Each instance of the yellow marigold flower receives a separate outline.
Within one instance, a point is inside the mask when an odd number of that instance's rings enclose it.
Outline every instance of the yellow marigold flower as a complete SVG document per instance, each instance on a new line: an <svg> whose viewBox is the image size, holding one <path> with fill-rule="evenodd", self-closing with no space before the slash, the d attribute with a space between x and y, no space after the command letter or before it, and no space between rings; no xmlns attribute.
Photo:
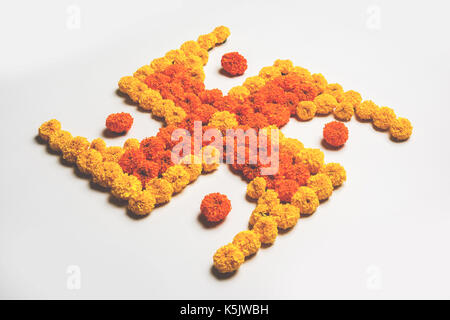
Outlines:
<svg viewBox="0 0 450 320"><path fill-rule="evenodd" d="M318 96L314 99L314 104L316 105L317 109L317 114L320 114L325 115L331 113L335 107L336 108L338 104L335 97L334 96L330 94L325 93Z"/></svg>
<svg viewBox="0 0 450 320"><path fill-rule="evenodd" d="M186 113L183 108L176 106L173 107L165 110L164 118L167 125L175 125L181 122L186 117Z"/></svg>
<svg viewBox="0 0 450 320"><path fill-rule="evenodd" d="M319 205L319 200L315 191L309 187L301 186L298 190L292 197L291 204L299 208L301 214L313 214L316 210Z"/></svg>
<svg viewBox="0 0 450 320"><path fill-rule="evenodd" d="M210 33L208 34L202 35L198 37L197 42L200 46L202 48L206 50L209 50L213 48L218 42L216 35L214 33Z"/></svg>
<svg viewBox="0 0 450 320"><path fill-rule="evenodd" d="M165 57L155 58L150 64L150 67L156 72L160 72L165 70L168 67L172 65L172 61L169 59Z"/></svg>
<svg viewBox="0 0 450 320"><path fill-rule="evenodd" d="M131 76L127 76L121 78L118 83L120 91L127 94L134 102L137 102L142 92L148 89L147 85L138 79Z"/></svg>
<svg viewBox="0 0 450 320"><path fill-rule="evenodd" d="M118 162L124 153L126 151L121 147L117 146L113 146L111 147L107 147L103 154L104 161L117 162Z"/></svg>
<svg viewBox="0 0 450 320"><path fill-rule="evenodd" d="M261 247L261 243L259 237L260 236L253 231L246 230L246 231L239 232L233 239L233 240L232 244L236 246L244 255L245 256L249 256L256 253L259 249Z"/></svg>
<svg viewBox="0 0 450 320"><path fill-rule="evenodd" d="M294 68L293 64L291 60L284 60L278 59L274 62L273 66L278 68L283 75L287 75L288 74L294 70Z"/></svg>
<svg viewBox="0 0 450 320"><path fill-rule="evenodd" d="M190 55L188 54L199 56L202 60L204 65L207 63L209 54L208 55L208 51L200 47L200 45L195 41L190 40L186 42L181 45L180 49L187 55Z"/></svg>
<svg viewBox="0 0 450 320"><path fill-rule="evenodd" d="M269 216L267 217L263 217L259 218L257 222L255 224L252 230L258 234L259 234L261 243L265 244L269 244L274 243L278 234L278 230L276 221L273 218Z"/></svg>
<svg viewBox="0 0 450 320"><path fill-rule="evenodd" d="M327 80L326 79L322 74L318 73L319 74L312 74L312 78L313 82L317 88L319 92L319 94L322 94L325 90L328 84Z"/></svg>
<svg viewBox="0 0 450 320"><path fill-rule="evenodd" d="M373 118L372 116L374 126L380 129L385 130L389 129L389 128L393 122L396 118L396 116L394 112L391 108L385 107L381 107L374 113Z"/></svg>
<svg viewBox="0 0 450 320"><path fill-rule="evenodd" d="M128 209L132 212L137 215L147 215L152 211L154 207L156 202L155 197L151 191L147 190L143 190L136 193L131 196L130 196L128 204Z"/></svg>
<svg viewBox="0 0 450 320"><path fill-rule="evenodd" d="M150 75L154 73L154 70L149 66L151 65L145 65L141 67L135 72L134 72L133 76L142 82Z"/></svg>
<svg viewBox="0 0 450 320"><path fill-rule="evenodd" d="M325 94L329 94L335 97L336 101L338 102L342 102L344 98L344 92L343 88L340 84L334 83L332 84L328 84L324 92Z"/></svg>
<svg viewBox="0 0 450 320"><path fill-rule="evenodd" d="M140 144L139 140L134 138L130 138L125 141L123 147L124 150L133 149L138 149L140 148Z"/></svg>
<svg viewBox="0 0 450 320"><path fill-rule="evenodd" d="M255 199L257 199L261 197L264 193L266 189L266 180L261 177L257 177L251 181L247 186L247 194L250 198Z"/></svg>
<svg viewBox="0 0 450 320"><path fill-rule="evenodd" d="M317 111L317 107L315 103L311 101L300 101L296 109L296 113L299 119L303 121L307 121L312 119L315 115Z"/></svg>
<svg viewBox="0 0 450 320"><path fill-rule="evenodd" d="M227 111L218 111L213 114L210 120L208 125L212 127L216 128L224 133L225 133L226 129L229 129L237 127L239 123L236 119L236 115L231 113Z"/></svg>
<svg viewBox="0 0 450 320"><path fill-rule="evenodd" d="M280 148L287 150L292 154L296 154L300 152L304 147L303 143L296 139L292 138L285 138L280 141Z"/></svg>
<svg viewBox="0 0 450 320"><path fill-rule="evenodd" d="M189 184L190 178L190 176L188 172L183 165L175 165L170 167L162 174L163 178L172 184L174 190L174 194L179 192L185 187Z"/></svg>
<svg viewBox="0 0 450 320"><path fill-rule="evenodd" d="M113 180L111 187L111 194L118 199L127 200L131 197L136 195L142 191L142 185L139 179L135 175L121 174L117 178Z"/></svg>
<svg viewBox="0 0 450 320"><path fill-rule="evenodd" d="M53 150L59 152L73 139L72 135L69 131L62 130L49 136L49 147Z"/></svg>
<svg viewBox="0 0 450 320"><path fill-rule="evenodd" d="M321 168L318 173L323 173L329 177L332 183L333 187L337 187L343 184L344 181L346 181L346 172L343 166L342 166L338 163L330 163L321 167Z"/></svg>
<svg viewBox="0 0 450 320"><path fill-rule="evenodd" d="M262 78L266 81L273 79L277 77L281 76L281 72L279 68L271 66L267 67L264 67L260 70L259 75Z"/></svg>
<svg viewBox="0 0 450 320"><path fill-rule="evenodd" d="M300 151L300 152L295 155L294 154L294 159L296 162L305 164L309 170L311 174L316 174L324 163L324 153L319 149L309 148L305 148Z"/></svg>
<svg viewBox="0 0 450 320"><path fill-rule="evenodd" d="M201 175L202 171L202 161L200 157L193 155L187 155L181 159L180 163L184 166L186 170L189 174L189 182L193 182L194 181Z"/></svg>
<svg viewBox="0 0 450 320"><path fill-rule="evenodd" d="M353 90L350 90L344 93L344 101L350 102L355 109L361 102L362 100L361 94Z"/></svg>
<svg viewBox="0 0 450 320"><path fill-rule="evenodd" d="M115 179L124 174L122 169L118 163L114 162L103 162L96 167L92 170L93 182L105 188L109 188L112 184Z"/></svg>
<svg viewBox="0 0 450 320"><path fill-rule="evenodd" d="M155 197L156 202L157 204L161 204L166 203L170 201L173 193L175 192L171 183L164 179L159 178L155 178L146 183L146 190L149 190Z"/></svg>
<svg viewBox="0 0 450 320"><path fill-rule="evenodd" d="M287 229L291 228L296 225L297 222L300 217L300 212L299 208L293 205L289 204L277 204L270 212L270 216L274 219L277 224L278 228L283 229Z"/></svg>
<svg viewBox="0 0 450 320"><path fill-rule="evenodd" d="M352 103L348 101L344 100L344 101L338 104L333 111L335 118L341 121L350 121L354 113L354 108Z"/></svg>
<svg viewBox="0 0 450 320"><path fill-rule="evenodd" d="M76 162L77 166L80 171L81 172L85 174L91 174L91 173L95 167L96 168L99 164L103 162L103 158L102 154L98 151L94 149L89 149L87 150L82 152L78 157Z"/></svg>
<svg viewBox="0 0 450 320"><path fill-rule="evenodd" d="M400 117L399 117L392 122L390 129L390 133L394 139L401 141L408 139L411 135L412 133L413 127L411 123L408 119Z"/></svg>
<svg viewBox="0 0 450 320"><path fill-rule="evenodd" d="M152 113L154 116L162 118L165 116L167 110L170 110L176 107L174 101L166 99L164 99L159 101L153 106Z"/></svg>
<svg viewBox="0 0 450 320"><path fill-rule="evenodd" d="M59 121L55 119L53 119L46 122L41 125L38 131L40 136L44 141L48 141L51 135L56 133L60 131L61 129L61 125Z"/></svg>
<svg viewBox="0 0 450 320"><path fill-rule="evenodd" d="M250 95L250 91L244 86L235 86L229 90L228 95L237 99L242 102L246 99L245 98L249 96Z"/></svg>
<svg viewBox="0 0 450 320"><path fill-rule="evenodd" d="M143 91L140 96L138 101L141 108L145 110L150 111L152 110L154 105L155 105L162 100L161 94L157 91L152 89L148 89L144 91Z"/></svg>
<svg viewBox="0 0 450 320"><path fill-rule="evenodd" d="M309 79L311 78L311 74L310 71L305 68L297 66L295 66L291 72L299 76L304 79Z"/></svg>
<svg viewBox="0 0 450 320"><path fill-rule="evenodd" d="M357 117L362 120L371 120L373 116L379 108L374 102L370 100L366 100L361 103L357 106L355 108L355 112Z"/></svg>
<svg viewBox="0 0 450 320"><path fill-rule="evenodd" d="M263 205L267 206L267 207L269 211L274 207L280 203L280 200L278 196L278 193L272 189L268 189L268 190L264 192L262 196L259 198L257 202L258 206Z"/></svg>
<svg viewBox="0 0 450 320"><path fill-rule="evenodd" d="M186 68L190 69L199 70L203 70L203 62L202 58L196 55L191 54L187 54L183 60L181 64L183 64Z"/></svg>
<svg viewBox="0 0 450 320"><path fill-rule="evenodd" d="M69 162L70 163L75 163L78 156L78 155L89 148L89 142L86 138L78 136L71 140L65 145L64 145L62 149L63 155L63 159Z"/></svg>
<svg viewBox="0 0 450 320"><path fill-rule="evenodd" d="M321 201L327 199L331 196L333 190L333 186L331 180L327 175L320 173L317 174L313 176L312 176L308 179L307 186L315 191L319 200Z"/></svg>
<svg viewBox="0 0 450 320"><path fill-rule="evenodd" d="M226 41L226 40L230 35L230 31L228 27L224 26L218 26L220 27L216 27L213 32L215 35L217 40L217 44L220 44Z"/></svg>
<svg viewBox="0 0 450 320"><path fill-rule="evenodd" d="M92 141L89 148L97 151L101 153L103 153L105 152L107 147L106 146L106 142L101 138L97 138L93 140Z"/></svg>
<svg viewBox="0 0 450 320"><path fill-rule="evenodd" d="M232 244L228 244L223 246L217 250L213 257L213 263L215 268L221 273L229 273L237 270L244 261L245 257L241 250Z"/></svg>
<svg viewBox="0 0 450 320"><path fill-rule="evenodd" d="M266 137L267 141L269 142L269 141L273 144L279 144L285 137L281 130L275 125L271 125L261 129L258 134L258 135L260 139ZM278 133L278 142L277 140L276 133Z"/></svg>
<svg viewBox="0 0 450 320"><path fill-rule="evenodd" d="M249 220L249 224L253 226L261 217L266 217L270 215L270 210L267 204L258 204L254 210L253 210Z"/></svg>
<svg viewBox="0 0 450 320"><path fill-rule="evenodd" d="M262 77L256 76L252 76L254 77L249 77L244 81L243 86L247 88L251 94L255 93L265 85L265 81Z"/></svg>
<svg viewBox="0 0 450 320"><path fill-rule="evenodd" d="M203 148L202 149L202 165L203 171L207 173L215 170L219 167L220 163L220 151L216 148L215 147L210 145Z"/></svg>
<svg viewBox="0 0 450 320"><path fill-rule="evenodd" d="M176 50L171 50L166 53L165 56L168 59L173 63L174 62L178 62L184 60L186 56L185 52L180 49L174 49Z"/></svg>

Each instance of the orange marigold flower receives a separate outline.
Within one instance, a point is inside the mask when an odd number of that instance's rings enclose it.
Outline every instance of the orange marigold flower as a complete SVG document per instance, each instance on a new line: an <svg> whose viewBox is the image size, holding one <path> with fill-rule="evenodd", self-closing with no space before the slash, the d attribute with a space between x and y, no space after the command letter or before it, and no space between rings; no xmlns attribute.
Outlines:
<svg viewBox="0 0 450 320"><path fill-rule="evenodd" d="M323 136L326 142L332 146L337 147L342 146L347 141L348 137L348 129L342 122L334 121L325 125L323 129Z"/></svg>
<svg viewBox="0 0 450 320"><path fill-rule="evenodd" d="M145 161L140 162L133 171L133 175L135 176L141 181L142 185L144 185L149 181L154 178L157 178L160 170L160 165L156 162L147 160L143 160Z"/></svg>
<svg viewBox="0 0 450 320"><path fill-rule="evenodd" d="M128 131L131 127L133 123L133 119L131 115L129 113L125 113L121 112L123 113L117 113L109 115L106 120L106 127L112 132L119 133L123 133Z"/></svg>
<svg viewBox="0 0 450 320"><path fill-rule="evenodd" d="M122 169L125 173L132 174L133 172L146 158L143 152L139 149L131 148L133 149L127 149L121 157L118 162Z"/></svg>
<svg viewBox="0 0 450 320"><path fill-rule="evenodd" d="M213 193L206 195L203 199L200 207L202 215L210 222L217 222L225 219L231 210L231 203L229 199L225 195L218 193Z"/></svg>
<svg viewBox="0 0 450 320"><path fill-rule="evenodd" d="M289 179L280 179L275 181L275 190L278 194L281 201L287 203L285 202L290 202L292 197L297 191L300 186L295 180Z"/></svg>
<svg viewBox="0 0 450 320"><path fill-rule="evenodd" d="M140 144L140 148L143 153L148 160L152 160L156 157L159 152L165 151L166 145L163 139L159 137L155 136L153 137L149 137L142 140Z"/></svg>
<svg viewBox="0 0 450 320"><path fill-rule="evenodd" d="M224 70L231 75L235 76L244 74L247 68L247 60L241 55L237 52L231 52L223 55L221 60L221 64Z"/></svg>

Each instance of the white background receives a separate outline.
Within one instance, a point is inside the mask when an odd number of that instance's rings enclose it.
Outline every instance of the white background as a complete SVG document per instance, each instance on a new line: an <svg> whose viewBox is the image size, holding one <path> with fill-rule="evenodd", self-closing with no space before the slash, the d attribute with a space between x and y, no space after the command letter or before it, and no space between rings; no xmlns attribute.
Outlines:
<svg viewBox="0 0 450 320"><path fill-rule="evenodd" d="M448 143L450 69L449 6L446 1L201 1L8 1L0 11L1 54L0 65L1 122L0 193L0 298L238 298L450 298L449 229L450 225ZM415 127L412 138L404 143L392 143L388 134L375 131L371 125L353 120L349 123L350 139L341 151L325 151L327 162L341 162L347 170L348 180L311 218L301 220L291 232L280 236L272 247L262 250L230 279L217 279L211 272L212 256L217 248L231 241L236 233L245 229L254 204L245 199L246 184L222 165L216 173L202 177L165 206L154 211L149 217L136 221L127 216L125 209L112 203L108 194L91 188L87 180L80 178L35 140L39 125L50 118L60 119L64 130L93 139L102 135L106 115L115 112L131 112L136 122L127 136L107 139L108 145L121 145L129 137L143 138L155 134L161 124L126 103L116 92L117 80L186 41L209 32L217 25L227 25L232 34L225 44L211 51L206 71L206 86L226 91L279 58L287 58L313 72L322 72L330 82L339 82L346 90L353 89L379 104L392 107L398 115L409 118ZM213 229L206 229L198 220L200 200L209 192L223 192L231 199L233 209L225 222ZM308 147L320 147L322 127L332 116L301 123L294 119L282 130L286 135L300 140ZM230 79L219 73L221 55L237 50L247 58L249 67L244 77ZM78 266L81 272L81 288L74 291L67 287L68 266Z"/></svg>

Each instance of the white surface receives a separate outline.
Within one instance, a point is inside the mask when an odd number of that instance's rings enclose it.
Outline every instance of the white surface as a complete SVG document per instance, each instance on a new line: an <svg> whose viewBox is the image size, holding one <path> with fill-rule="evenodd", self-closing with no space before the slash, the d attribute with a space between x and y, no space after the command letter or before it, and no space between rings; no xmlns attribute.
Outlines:
<svg viewBox="0 0 450 320"><path fill-rule="evenodd" d="M241 1L179 1L110 2L72 1L15 1L4 4L0 14L2 56L0 60L1 132L0 298L406 298L450 298L450 259L448 253L450 219L448 150L449 90L450 84L448 3L444 1L371 1L283 2ZM325 151L327 162L336 161L345 165L349 179L312 217L300 221L292 231L279 237L273 247L262 250L230 279L218 280L210 272L212 256L218 247L231 241L236 233L245 229L253 204L245 200L245 183L223 166L214 174L202 177L167 205L153 212L148 218L137 221L128 217L124 209L109 202L109 195L90 188L88 181L77 177L72 168L63 166L57 156L49 154L35 139L38 126L47 119L58 118L66 130L89 139L101 136L105 119L108 113L126 111L134 115L135 123L128 136L106 140L109 145L120 145L129 137L141 138L155 134L161 124L127 104L115 93L118 79L181 44L222 24L230 27L232 35L224 45L212 51L206 70L208 87L217 87L225 91L243 81L245 77L230 79L218 74L222 53L239 50L249 61L247 77L279 58L288 58L314 72L322 72L330 82L338 82L381 105L392 106L398 115L408 117L414 125L413 138L402 144L391 142L387 135L353 119L349 124L350 139L342 151ZM206 229L197 221L200 200L211 191L226 193L232 201L233 210L224 223L215 229ZM298 138L308 147L320 147L322 126L333 118L329 117L302 124L294 119L283 130L288 136ZM80 266L81 289L67 290L67 268L71 265ZM80 8L80 29L72 29L68 10L70 4ZM380 27L373 29L373 15L379 9Z"/></svg>

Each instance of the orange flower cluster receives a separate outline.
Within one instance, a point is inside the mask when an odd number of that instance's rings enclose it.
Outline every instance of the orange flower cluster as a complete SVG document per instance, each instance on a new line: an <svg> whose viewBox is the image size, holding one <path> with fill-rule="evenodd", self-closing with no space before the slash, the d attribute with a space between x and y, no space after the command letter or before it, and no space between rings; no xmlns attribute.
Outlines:
<svg viewBox="0 0 450 320"><path fill-rule="evenodd" d="M210 222L218 222L224 220L231 210L231 203L227 196L219 193L212 193L205 196L202 201L200 206L201 214Z"/></svg>
<svg viewBox="0 0 450 320"><path fill-rule="evenodd" d="M128 113L116 113L108 116L106 120L106 126L109 131L116 133L123 133L128 132L131 127L133 123L133 119L131 115Z"/></svg>
<svg viewBox="0 0 450 320"><path fill-rule="evenodd" d="M231 52L223 55L221 60L221 64L224 70L232 76L243 75L247 68L247 60L241 55L237 52Z"/></svg>

